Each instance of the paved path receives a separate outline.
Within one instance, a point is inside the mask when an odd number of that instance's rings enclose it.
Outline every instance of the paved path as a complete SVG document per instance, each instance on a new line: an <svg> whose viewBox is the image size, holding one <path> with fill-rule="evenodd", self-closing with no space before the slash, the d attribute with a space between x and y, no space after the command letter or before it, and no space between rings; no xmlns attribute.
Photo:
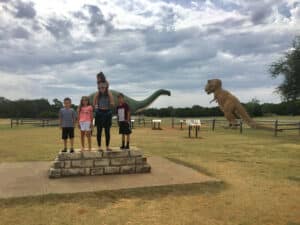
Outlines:
<svg viewBox="0 0 300 225"><path fill-rule="evenodd" d="M202 183L211 182L219 182L217 179L207 176L187 167L175 163L160 157L148 157L148 161L152 168L151 173L147 174L114 175L106 176L98 176L76 177L53 179L49 179L47 175L50 166L50 162L29 162L7 163L0 163L0 198L27 196L40 195L52 193L67 193L86 192L106 190L112 190L133 188L142 187L159 186L177 184Z"/></svg>

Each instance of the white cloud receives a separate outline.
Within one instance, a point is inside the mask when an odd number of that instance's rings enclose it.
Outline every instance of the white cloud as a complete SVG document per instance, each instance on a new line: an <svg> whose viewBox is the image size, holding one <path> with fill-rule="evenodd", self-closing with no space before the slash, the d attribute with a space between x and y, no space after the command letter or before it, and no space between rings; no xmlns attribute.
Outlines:
<svg viewBox="0 0 300 225"><path fill-rule="evenodd" d="M300 5L294 0L281 1L277 0L251 1L232 0L228 1L219 0L203 1L182 1L144 0L84 0L68 1L54 0L50 1L38 0L11 0L0 3L0 50L6 53L0 56L0 91L0 95L14 99L44 97L51 99L70 96L77 101L81 96L92 92L96 89L95 80L96 73L103 69L110 82L112 88L139 99L146 97L156 89L164 88L172 90L172 96L159 99L153 106L191 106L196 104L207 105L210 99L202 90L209 77L220 77L224 82L224 87L232 91L244 101L250 101L253 97L252 91L259 100L277 102L280 98L272 93L281 80L272 80L268 72L268 66L288 49L294 36L300 33L298 26L300 15Z"/></svg>

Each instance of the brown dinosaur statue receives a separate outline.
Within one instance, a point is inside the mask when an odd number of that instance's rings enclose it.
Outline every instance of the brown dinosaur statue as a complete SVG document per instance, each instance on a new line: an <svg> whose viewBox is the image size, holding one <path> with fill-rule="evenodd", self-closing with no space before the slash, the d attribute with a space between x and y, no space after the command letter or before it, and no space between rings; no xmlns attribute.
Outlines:
<svg viewBox="0 0 300 225"><path fill-rule="evenodd" d="M274 129L270 127L266 127L258 124L250 117L245 109L240 102L237 97L236 97L228 91L223 89L222 86L222 81L219 79L212 79L207 82L205 89L206 93L209 94L214 93L214 99L210 102L215 101L216 101L223 112L225 117L229 122L229 126L232 127L237 127L238 125L236 119L241 119L245 122L252 128L256 128L269 130L273 130Z"/></svg>

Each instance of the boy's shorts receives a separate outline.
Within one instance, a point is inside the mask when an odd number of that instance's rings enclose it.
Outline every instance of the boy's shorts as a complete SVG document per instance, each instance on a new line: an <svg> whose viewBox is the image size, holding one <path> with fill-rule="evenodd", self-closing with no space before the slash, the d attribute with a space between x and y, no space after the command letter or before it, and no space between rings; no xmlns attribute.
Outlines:
<svg viewBox="0 0 300 225"><path fill-rule="evenodd" d="M80 122L80 130L83 131L91 131L91 122L87 121L83 121L85 122Z"/></svg>
<svg viewBox="0 0 300 225"><path fill-rule="evenodd" d="M124 121L120 121L122 122L119 122L119 134L121 134L128 135L132 133L131 128L129 122Z"/></svg>
<svg viewBox="0 0 300 225"><path fill-rule="evenodd" d="M63 127L62 130L62 139L65 139L63 140L70 138L70 139L74 138L74 127Z"/></svg>

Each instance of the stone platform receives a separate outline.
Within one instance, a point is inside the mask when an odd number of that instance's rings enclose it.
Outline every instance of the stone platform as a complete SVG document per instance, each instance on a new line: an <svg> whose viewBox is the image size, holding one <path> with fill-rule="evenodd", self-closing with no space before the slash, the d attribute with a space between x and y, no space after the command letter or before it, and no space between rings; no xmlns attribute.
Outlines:
<svg viewBox="0 0 300 225"><path fill-rule="evenodd" d="M135 188L152 187L183 184L212 184L221 183L223 182L213 177L208 176L192 169L157 156L146 157L151 167L151 173L122 174L110 176L75 176L62 179L49 179L48 177L49 167L54 163L48 162L22 162L0 163L0 198L31 196L50 194L77 193L80 192L89 192L109 190L115 190Z"/></svg>
<svg viewBox="0 0 300 225"><path fill-rule="evenodd" d="M147 162L147 158L143 156L143 153L139 150L134 149L130 150L120 150L116 148L113 148L113 151L104 151L102 152L94 150L90 151L82 151L77 150L73 153L65 153L59 152L55 160L52 164L49 170L49 178L56 178L72 176L87 176L104 175L121 174L144 173L149 173L151 170L151 166Z"/></svg>

